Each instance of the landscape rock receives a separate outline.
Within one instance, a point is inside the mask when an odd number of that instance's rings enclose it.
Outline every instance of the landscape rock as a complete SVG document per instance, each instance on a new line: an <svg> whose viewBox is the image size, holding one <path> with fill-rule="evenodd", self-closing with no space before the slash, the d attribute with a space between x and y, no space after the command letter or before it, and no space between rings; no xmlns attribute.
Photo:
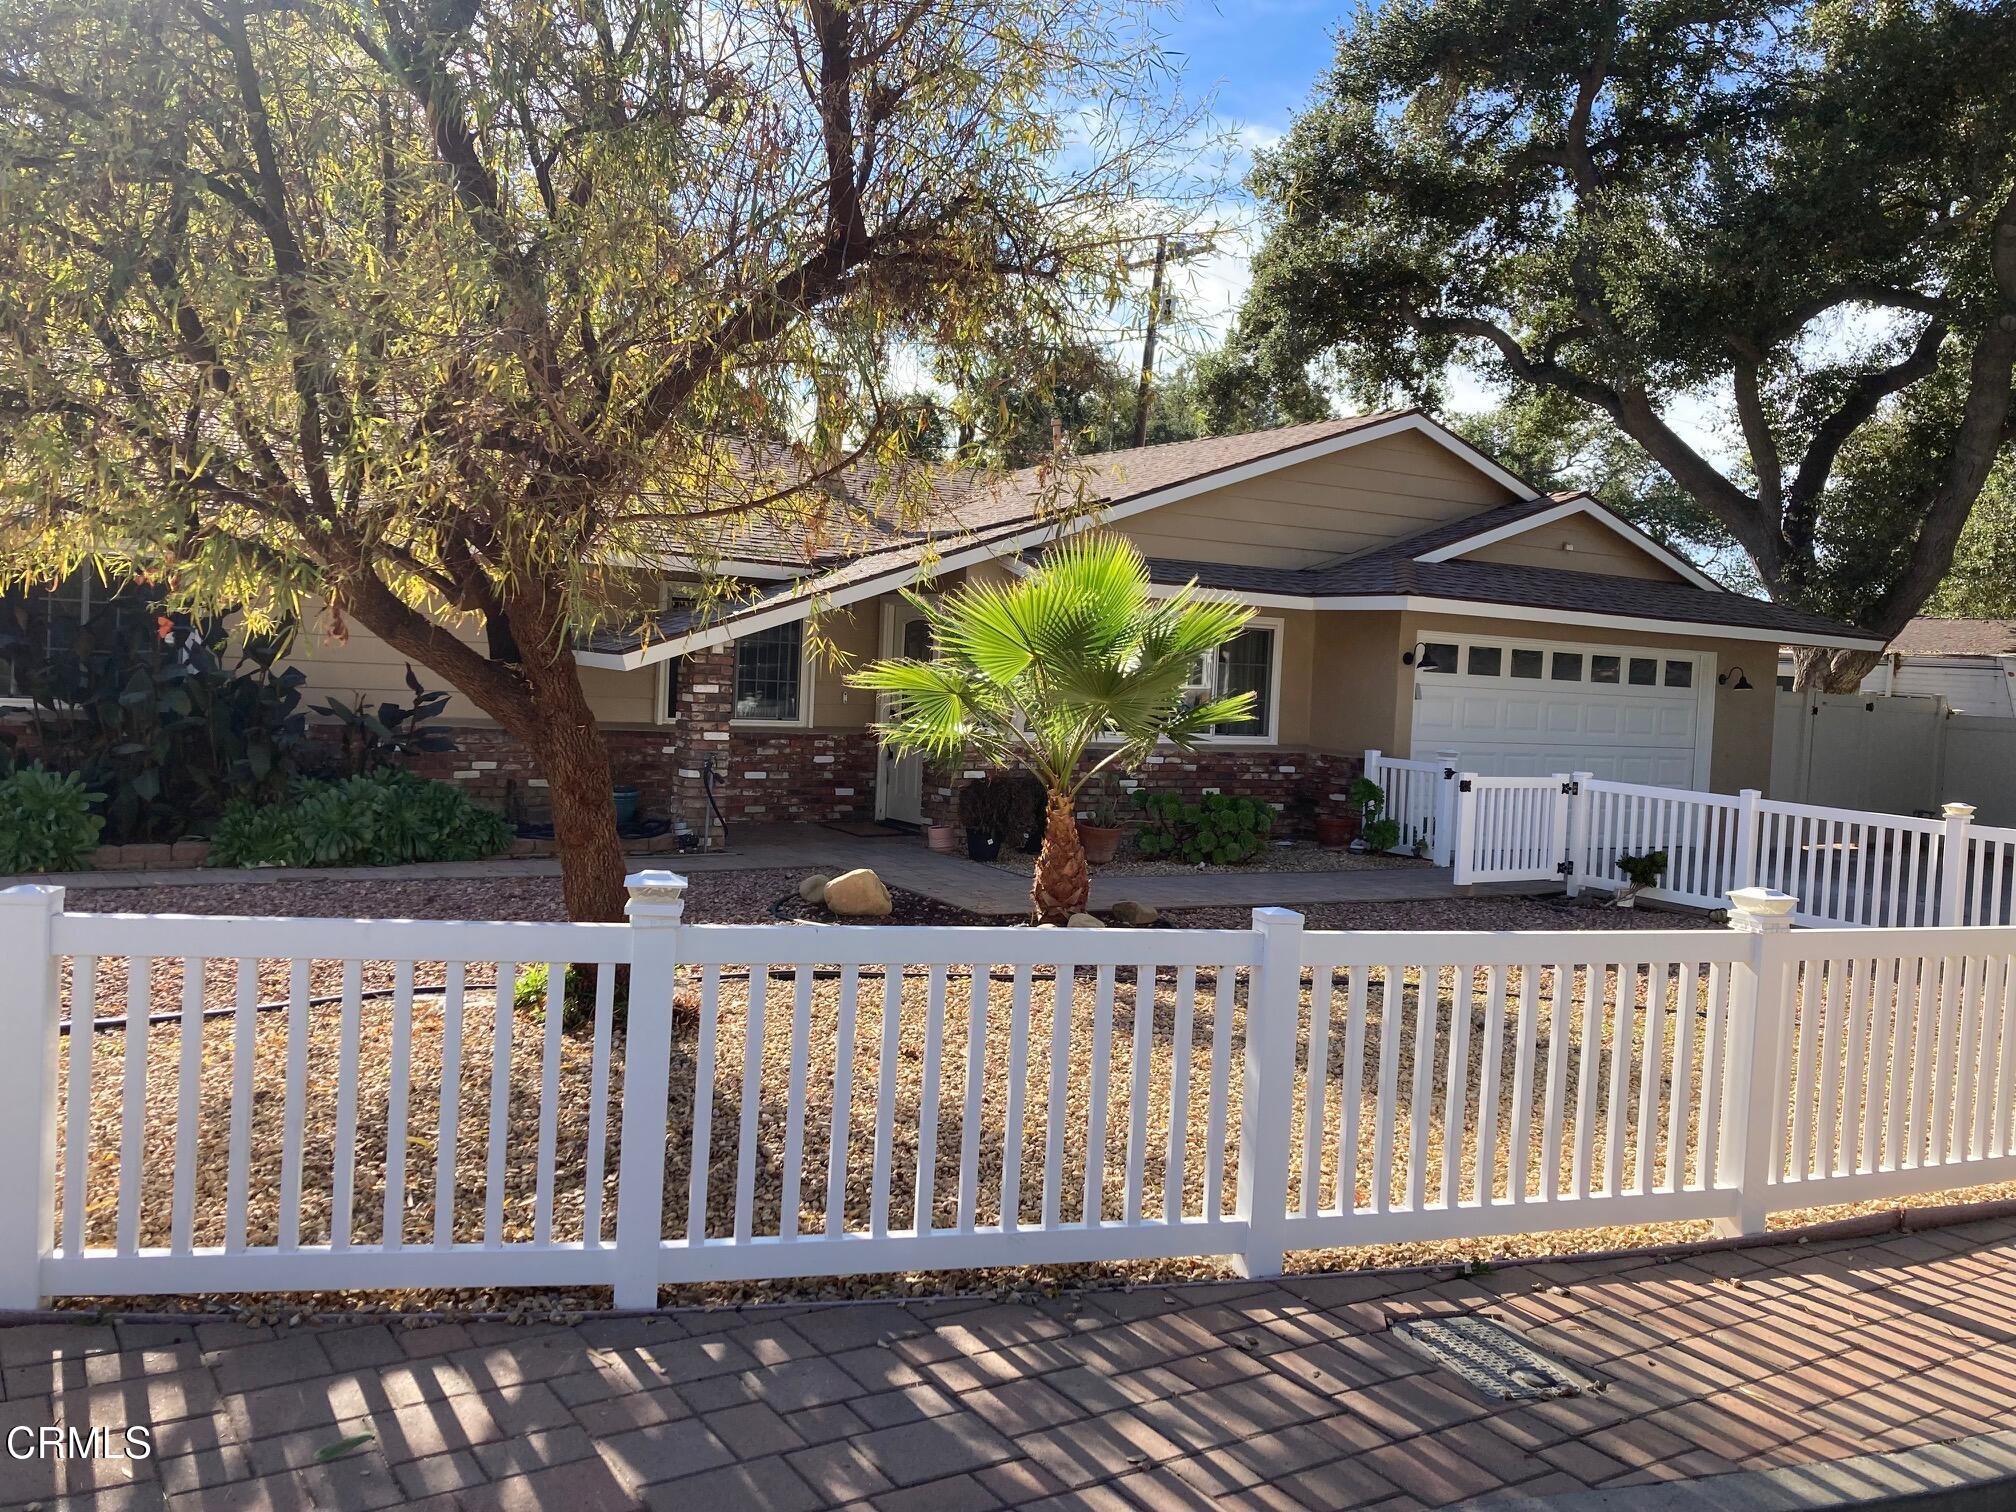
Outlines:
<svg viewBox="0 0 2016 1512"><path fill-rule="evenodd" d="M824 873L817 873L806 876L799 882L798 891L801 900L810 904L820 904L824 900L827 888L831 879Z"/></svg>
<svg viewBox="0 0 2016 1512"><path fill-rule="evenodd" d="M831 912L846 917L886 917L894 911L890 893L877 874L871 868L859 868L840 874L826 882L821 900Z"/></svg>
<svg viewBox="0 0 2016 1512"><path fill-rule="evenodd" d="M1153 925L1159 919L1159 911L1153 906L1131 900L1123 900L1114 904L1107 910L1108 918L1112 923L1130 927L1144 927Z"/></svg>
<svg viewBox="0 0 2016 1512"><path fill-rule="evenodd" d="M1087 912L1079 912L1071 914L1067 922L1067 927L1071 928L1094 929L1102 929L1106 927L1105 923L1094 915Z"/></svg>

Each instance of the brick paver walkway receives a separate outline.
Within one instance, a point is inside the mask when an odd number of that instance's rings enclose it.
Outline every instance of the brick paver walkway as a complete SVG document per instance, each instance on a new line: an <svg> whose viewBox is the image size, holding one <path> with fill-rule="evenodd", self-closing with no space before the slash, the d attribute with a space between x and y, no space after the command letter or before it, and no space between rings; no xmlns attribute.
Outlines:
<svg viewBox="0 0 2016 1512"><path fill-rule="evenodd" d="M4 1426L152 1424L159 1458L44 1466L0 1460L0 1503L72 1507L562 1508L955 1508L1000 1506L1340 1508L1441 1506L1514 1487L1534 1495L1808 1463L1981 1435L2016 1423L2016 1220L1692 1256L1513 1266L1472 1276L1364 1273L1225 1286L1148 1287L1021 1304L967 1301L677 1313L558 1327L450 1324L410 1329L382 1321L276 1329L221 1322L29 1325L0 1330ZM1485 1401L1385 1333L1393 1318L1467 1308L1491 1311L1608 1383L1600 1395L1512 1407Z"/></svg>

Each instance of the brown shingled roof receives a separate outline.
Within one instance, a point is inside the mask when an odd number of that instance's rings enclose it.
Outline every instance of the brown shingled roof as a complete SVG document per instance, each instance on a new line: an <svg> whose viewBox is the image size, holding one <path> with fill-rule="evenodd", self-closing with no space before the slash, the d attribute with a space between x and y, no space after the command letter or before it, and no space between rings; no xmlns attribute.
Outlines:
<svg viewBox="0 0 2016 1512"><path fill-rule="evenodd" d="M1910 656L1987 656L2016 654L2016 619L1918 617L1910 621L1888 648L1892 653Z"/></svg>
<svg viewBox="0 0 2016 1512"><path fill-rule="evenodd" d="M706 624L677 608L640 630L605 630L588 639L584 650L620 654L883 578L903 583L927 555L995 545L1004 550L1073 495L1100 509L1139 499L1413 413L1396 410L1255 432L1124 450L1082 459L1082 472L1064 481L1042 467L993 477L970 473L944 476L934 490L932 519L909 528L894 520L876 520L877 530L817 546L802 542L814 571L714 613ZM1207 588L1313 598L1365 598L1401 595L1768 630L1860 641L1864 633L1791 607L1684 583L1464 560L1430 563L1413 560L1425 553L1582 497L1569 493L1525 499L1432 527L1408 539L1323 567L1292 569L1164 560L1149 564L1158 582L1197 580Z"/></svg>

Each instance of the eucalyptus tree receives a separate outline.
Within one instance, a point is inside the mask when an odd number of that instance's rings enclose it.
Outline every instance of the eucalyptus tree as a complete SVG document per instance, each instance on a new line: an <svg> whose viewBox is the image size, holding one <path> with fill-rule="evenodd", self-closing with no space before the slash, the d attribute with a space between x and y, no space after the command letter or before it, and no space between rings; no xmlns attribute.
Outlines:
<svg viewBox="0 0 2016 1512"><path fill-rule="evenodd" d="M148 578L173 607L238 610L255 627L303 609L363 626L448 682L528 747L549 782L570 913L615 918L622 898L607 749L578 676L574 646L641 598L625 564L677 554L705 568L738 515L819 518L830 541L851 523L832 476L899 456L881 386L894 351L956 351L1005 328L1037 347L1125 288L1123 253L1172 202L1161 169L1193 130L1135 5L1081 0L15 0L0 17L0 587L95 564ZM913 507L921 494L893 472L882 502Z"/></svg>
<svg viewBox="0 0 2016 1512"><path fill-rule="evenodd" d="M1237 331L1242 358L1218 372L1220 405L1317 374L1370 391L1436 399L1452 359L1467 359L1515 391L1563 395L1624 433L1739 544L1772 595L1894 634L1941 583L1974 501L2016 435L2016 5L2009 0L1395 0L1348 23L1332 67L1281 146L1261 156L1252 181L1271 221ZM1741 449L1733 463L1689 440L1673 414L1678 399L1718 394ZM1802 677L1852 689L1872 654L1802 652Z"/></svg>

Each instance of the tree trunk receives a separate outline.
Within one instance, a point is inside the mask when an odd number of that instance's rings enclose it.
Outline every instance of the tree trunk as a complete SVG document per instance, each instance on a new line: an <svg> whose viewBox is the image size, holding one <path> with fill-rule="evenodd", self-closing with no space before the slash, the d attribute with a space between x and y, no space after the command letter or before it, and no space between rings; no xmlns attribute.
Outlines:
<svg viewBox="0 0 2016 1512"><path fill-rule="evenodd" d="M1794 648L1795 687L1802 691L1818 691L1828 693L1853 693L1858 689L1862 680L1883 658L1883 652L1813 647Z"/></svg>
<svg viewBox="0 0 2016 1512"><path fill-rule="evenodd" d="M1053 790L1047 798L1045 835L1035 870L1032 891L1033 912L1038 923L1066 924L1071 914L1083 911L1089 901L1090 878L1077 827L1073 797Z"/></svg>
<svg viewBox="0 0 2016 1512"><path fill-rule="evenodd" d="M563 899L570 919L579 922L621 922L627 898L624 857L615 821L613 771L606 743L584 695L572 655L563 653L523 665L534 694L535 725L522 734L548 784L557 854L561 863Z"/></svg>
<svg viewBox="0 0 2016 1512"><path fill-rule="evenodd" d="M356 619L398 651L448 681L529 750L548 785L568 917L579 922L619 922L625 914L624 860L614 818L613 776L607 748L580 682L579 669L552 604L558 599L529 588L505 608L509 622L501 633L521 655L515 663L490 659L446 628L398 600L376 575L365 570L346 581L342 600ZM491 621L490 645L499 645L498 622Z"/></svg>

